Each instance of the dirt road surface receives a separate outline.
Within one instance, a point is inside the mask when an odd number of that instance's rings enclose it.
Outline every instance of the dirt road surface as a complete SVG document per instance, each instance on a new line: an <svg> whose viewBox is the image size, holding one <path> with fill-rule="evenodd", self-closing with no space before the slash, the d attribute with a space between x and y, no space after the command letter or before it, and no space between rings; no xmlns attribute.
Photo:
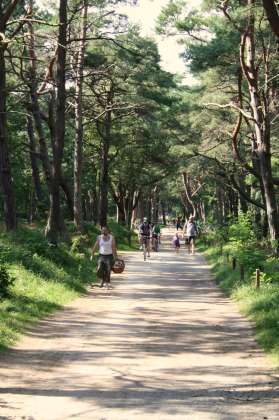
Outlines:
<svg viewBox="0 0 279 420"><path fill-rule="evenodd" d="M201 255L189 255L183 250L177 255L165 245L161 251L144 263L141 253L130 253L127 257L127 269L124 276L113 276L114 287L111 291L95 288L90 290L89 294L47 318L28 331L16 347L0 355L0 419L51 420L80 419L99 420L192 420L279 419L279 376L270 366L254 341L251 326L238 312L234 304L221 293L212 282L208 266Z"/></svg>

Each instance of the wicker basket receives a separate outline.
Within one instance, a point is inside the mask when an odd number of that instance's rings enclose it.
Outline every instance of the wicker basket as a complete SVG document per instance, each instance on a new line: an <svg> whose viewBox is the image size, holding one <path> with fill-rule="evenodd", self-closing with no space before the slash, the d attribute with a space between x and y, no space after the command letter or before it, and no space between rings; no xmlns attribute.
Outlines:
<svg viewBox="0 0 279 420"><path fill-rule="evenodd" d="M117 274L122 273L124 271L125 267L125 263L123 259L116 259L114 264L112 268L112 271Z"/></svg>

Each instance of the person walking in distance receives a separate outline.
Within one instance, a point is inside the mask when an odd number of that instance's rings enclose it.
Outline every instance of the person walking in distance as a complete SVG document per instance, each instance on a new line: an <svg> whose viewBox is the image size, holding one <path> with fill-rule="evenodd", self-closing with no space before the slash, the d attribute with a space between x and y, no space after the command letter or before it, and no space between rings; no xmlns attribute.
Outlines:
<svg viewBox="0 0 279 420"><path fill-rule="evenodd" d="M178 253L180 248L180 240L178 232L176 232L173 238L172 243L176 252Z"/></svg>
<svg viewBox="0 0 279 420"><path fill-rule="evenodd" d="M180 217L177 217L175 224L177 232L179 229L183 230L183 227L182 226Z"/></svg>
<svg viewBox="0 0 279 420"><path fill-rule="evenodd" d="M184 225L183 234L186 238L185 243L188 248L188 252L190 255L190 253L194 254L195 252L195 239L198 233L196 224L195 224L193 215L192 217L191 215Z"/></svg>
<svg viewBox="0 0 279 420"><path fill-rule="evenodd" d="M147 256L150 257L150 240L152 228L146 217L144 217L143 222L139 227L139 238L141 246L143 247L146 245Z"/></svg>
<svg viewBox="0 0 279 420"><path fill-rule="evenodd" d="M117 253L115 239L109 232L108 228L105 226L101 228L101 235L98 236L96 241L92 250L92 259L98 247L99 251L98 266L98 271L102 272L102 277L100 287L103 287L106 282L108 287L111 287L111 272L114 262L117 257ZM103 269L99 270L101 266Z"/></svg>

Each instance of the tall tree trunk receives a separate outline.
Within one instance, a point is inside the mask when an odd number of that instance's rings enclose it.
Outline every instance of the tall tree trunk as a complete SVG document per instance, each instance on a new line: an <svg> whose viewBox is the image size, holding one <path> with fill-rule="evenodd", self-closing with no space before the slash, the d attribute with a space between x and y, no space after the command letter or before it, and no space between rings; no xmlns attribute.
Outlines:
<svg viewBox="0 0 279 420"><path fill-rule="evenodd" d="M182 175L184 190L186 197L189 203L192 208L192 216L195 217L196 217L196 207L194 202L191 196L190 189L188 185L188 178L186 172L183 172Z"/></svg>
<svg viewBox="0 0 279 420"><path fill-rule="evenodd" d="M48 148L45 136L41 114L37 90L38 86L37 81L37 65L36 67L37 58L35 53L35 49L34 30L32 22L28 22L29 33L28 52L30 61L29 70L29 83L28 83L30 99L30 110L33 116L35 128L38 136L39 143L40 157L48 191L50 194L51 177L52 179L51 165L48 153ZM33 8L33 1L30 1L30 7ZM31 120L28 122L29 126L32 122ZM29 112L29 107L27 107L27 111Z"/></svg>
<svg viewBox="0 0 279 420"><path fill-rule="evenodd" d="M126 225L129 229L131 226L132 214L133 210L134 198L134 192L132 191L128 191L130 192L126 193L125 204L125 218Z"/></svg>
<svg viewBox="0 0 279 420"><path fill-rule="evenodd" d="M130 226L129 224L130 229L133 229L137 216L138 207L141 194L140 191L136 191L134 192L133 201L131 217Z"/></svg>
<svg viewBox="0 0 279 420"><path fill-rule="evenodd" d="M106 136L102 140L101 172L100 177L100 191L99 214L99 222L100 226L107 226L108 202L108 198L109 176L108 160L109 144L109 140Z"/></svg>
<svg viewBox="0 0 279 420"><path fill-rule="evenodd" d="M99 223L102 227L107 225L108 207L109 176L109 151L111 139L111 134L112 114L110 110L106 114L104 122L104 126L103 133L101 141L101 162L100 185L100 192L99 215ZM107 95L107 106L111 107L113 99L113 91L112 86Z"/></svg>
<svg viewBox="0 0 279 420"><path fill-rule="evenodd" d="M125 202L125 198L126 190L124 186L121 181L120 181L117 186L117 192L114 188L112 184L110 185L111 189L112 196L115 202L117 209L117 213L116 217L117 223L123 224L123 226L126 222Z"/></svg>
<svg viewBox="0 0 279 420"><path fill-rule="evenodd" d="M159 209L159 199L158 192L159 190L158 185L156 185L153 190L152 193L152 220L155 224L157 222Z"/></svg>
<svg viewBox="0 0 279 420"><path fill-rule="evenodd" d="M90 221L91 221L95 224L97 224L98 220L98 196L96 186L93 187L95 188L88 190L89 203L90 209Z"/></svg>
<svg viewBox="0 0 279 420"><path fill-rule="evenodd" d="M261 100L258 85L258 72L255 61L254 16L255 0L247 0L247 4L249 8L248 24L246 33L242 37L241 61L243 70L247 79L250 96L250 101L253 117L255 122L254 126L257 148L256 152L259 160L260 167L260 171L264 189L268 222L271 241L275 244L276 254L279 252L279 225L277 205L272 175L271 155L269 119L269 112L263 113L264 105ZM244 48L246 45L246 62L245 59Z"/></svg>
<svg viewBox="0 0 279 420"><path fill-rule="evenodd" d="M65 126L65 108L66 96L65 83L66 61L67 35L67 0L60 0L59 9L59 29L57 55L56 81L57 89L56 110L55 133L53 157L52 179L50 193L50 204L48 221L45 230L45 234L48 240L52 243L57 244L59 233L62 233L63 228L60 205L60 190L61 168L64 148Z"/></svg>
<svg viewBox="0 0 279 420"><path fill-rule="evenodd" d="M162 218L162 220L164 225L165 225L167 224L166 217L165 204L162 200L161 204Z"/></svg>
<svg viewBox="0 0 279 420"><path fill-rule="evenodd" d="M60 187L61 187L64 193L67 204L70 219L73 220L74 216L73 197L72 191L70 187L65 178L61 177L60 183Z"/></svg>
<svg viewBox="0 0 279 420"><path fill-rule="evenodd" d="M126 222L126 215L125 208L124 197L120 197L116 204L117 206L117 223L123 224L123 226Z"/></svg>
<svg viewBox="0 0 279 420"><path fill-rule="evenodd" d="M83 109L82 105L83 85L84 54L85 49L87 22L88 0L83 0L83 4L79 44L76 63L76 82L75 93L76 97L75 108L75 135L74 158L74 223L78 232L83 232L82 203L81 178L82 176L82 162L83 158L82 154L83 148L83 117L82 113Z"/></svg>
<svg viewBox="0 0 279 420"><path fill-rule="evenodd" d="M36 155L36 143L34 133L34 129L32 116L28 115L27 118L27 130L29 141L30 155L30 159L32 172L32 176L34 187L37 202L40 202L42 198L42 190L40 178L40 173L38 165L38 159Z"/></svg>
<svg viewBox="0 0 279 420"><path fill-rule="evenodd" d="M262 0L264 9L265 9L266 15L272 30L276 36L279 41L279 17L275 1L273 0Z"/></svg>
<svg viewBox="0 0 279 420"><path fill-rule="evenodd" d="M4 40L4 36L6 24L6 19L3 7L2 0L0 3L0 172L3 195L5 224L8 231L16 228L16 213L14 193L12 183L11 167L8 147L7 128L7 118L6 101L7 97L6 74L5 51L7 45Z"/></svg>

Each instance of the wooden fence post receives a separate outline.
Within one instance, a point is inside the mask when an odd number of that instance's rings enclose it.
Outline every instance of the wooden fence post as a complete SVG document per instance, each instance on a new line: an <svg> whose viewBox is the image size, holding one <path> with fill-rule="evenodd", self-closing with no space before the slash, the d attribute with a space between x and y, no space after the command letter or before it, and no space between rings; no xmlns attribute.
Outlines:
<svg viewBox="0 0 279 420"><path fill-rule="evenodd" d="M236 259L234 256L232 259L232 269L235 270L236 268Z"/></svg>
<svg viewBox="0 0 279 420"><path fill-rule="evenodd" d="M258 269L256 269L256 288L260 288L260 270Z"/></svg>

